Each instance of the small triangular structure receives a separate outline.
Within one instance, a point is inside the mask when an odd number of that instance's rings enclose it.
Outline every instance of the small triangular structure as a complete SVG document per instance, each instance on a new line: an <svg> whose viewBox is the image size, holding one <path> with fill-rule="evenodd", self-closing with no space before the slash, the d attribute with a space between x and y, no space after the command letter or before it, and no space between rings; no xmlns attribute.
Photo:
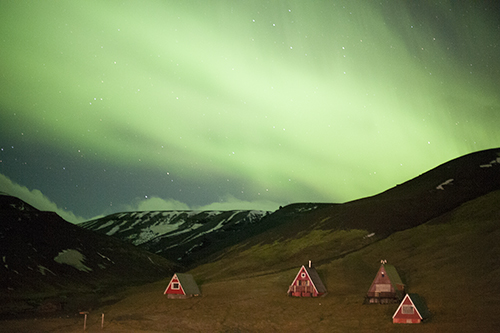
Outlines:
<svg viewBox="0 0 500 333"><path fill-rule="evenodd" d="M309 261L309 266L303 265L300 269L297 275L290 286L287 293L289 296L302 297L317 297L325 295L327 291L316 270Z"/></svg>
<svg viewBox="0 0 500 333"><path fill-rule="evenodd" d="M371 303L380 303L378 304L396 303L400 302L403 298L405 294L405 287L396 269L393 265L386 264L386 260L383 260L378 272L369 289L364 302Z"/></svg>
<svg viewBox="0 0 500 333"><path fill-rule="evenodd" d="M405 296L396 311L393 316L393 323L420 323L425 319L429 318L430 314L426 305L422 298L418 294L410 293Z"/></svg>
<svg viewBox="0 0 500 333"><path fill-rule="evenodd" d="M195 296L199 296L201 294L199 288L191 274L181 273L175 273L171 279L167 287L164 292L169 298L186 298Z"/></svg>

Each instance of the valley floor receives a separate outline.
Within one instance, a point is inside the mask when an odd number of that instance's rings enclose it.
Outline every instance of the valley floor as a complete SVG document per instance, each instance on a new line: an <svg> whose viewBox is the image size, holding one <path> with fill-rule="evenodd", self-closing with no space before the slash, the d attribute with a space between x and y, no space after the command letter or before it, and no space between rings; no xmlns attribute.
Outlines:
<svg viewBox="0 0 500 333"><path fill-rule="evenodd" d="M171 300L162 294L167 282L163 281L134 288L128 291L128 296L118 303L91 311L87 321L87 332L101 332L101 314L105 313L104 331L109 332L297 332L365 332L375 331L398 332L496 332L500 321L497 316L499 309L490 305L499 304L498 299L489 301L485 299L485 306L471 313L448 313L442 308L434 308L436 312L428 322L418 325L408 325L392 324L392 317L397 305L363 305L363 291L357 295L349 294L329 294L321 298L298 299L285 296L289 274L276 274L254 278L211 283L202 286L203 296L184 300ZM1 330L5 332L82 332L84 315L76 314L72 317L7 320L0 322ZM239 292L243 290L252 290L252 292Z"/></svg>

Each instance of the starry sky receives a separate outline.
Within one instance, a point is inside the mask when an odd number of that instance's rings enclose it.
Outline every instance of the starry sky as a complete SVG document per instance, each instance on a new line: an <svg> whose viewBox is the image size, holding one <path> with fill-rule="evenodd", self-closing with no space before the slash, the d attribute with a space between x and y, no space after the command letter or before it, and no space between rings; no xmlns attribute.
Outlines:
<svg viewBox="0 0 500 333"><path fill-rule="evenodd" d="M125 210L188 209L274 209L295 202L343 202L373 195L410 179L449 160L471 152L500 146L500 4L496 1L340 1L15 1L0 1L0 191L17 196L43 210L53 210L72 223Z"/></svg>

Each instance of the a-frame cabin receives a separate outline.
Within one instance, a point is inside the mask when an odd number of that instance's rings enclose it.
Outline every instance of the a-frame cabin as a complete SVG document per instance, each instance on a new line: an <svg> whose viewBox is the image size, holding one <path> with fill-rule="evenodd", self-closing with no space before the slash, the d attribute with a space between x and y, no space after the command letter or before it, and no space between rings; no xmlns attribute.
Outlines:
<svg viewBox="0 0 500 333"><path fill-rule="evenodd" d="M199 296L201 294L199 288L191 274L179 273L175 273L171 279L167 287L164 292L169 298L186 298L195 296Z"/></svg>
<svg viewBox="0 0 500 333"><path fill-rule="evenodd" d="M311 264L310 260L308 266L303 265L300 269L292 283L289 287L287 294L290 296L299 297L317 297L325 295L327 292L326 288L320 278L315 268Z"/></svg>
<svg viewBox="0 0 500 333"><path fill-rule="evenodd" d="M430 314L426 305L422 298L417 294L411 293L406 295L397 309L393 316L393 323L420 323L425 319L429 318Z"/></svg>
<svg viewBox="0 0 500 333"><path fill-rule="evenodd" d="M389 265L386 260L382 260L381 265L374 280L371 285L365 298L365 303L380 303L378 304L396 303L400 302L403 298L405 294L405 287L396 269L393 265Z"/></svg>

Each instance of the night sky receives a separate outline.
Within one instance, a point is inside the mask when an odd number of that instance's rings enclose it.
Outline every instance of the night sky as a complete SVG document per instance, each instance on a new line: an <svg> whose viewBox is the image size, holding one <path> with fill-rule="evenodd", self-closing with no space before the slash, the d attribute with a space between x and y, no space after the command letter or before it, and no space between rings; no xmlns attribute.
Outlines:
<svg viewBox="0 0 500 333"><path fill-rule="evenodd" d="M210 209L274 209L295 202L342 202L373 195L410 179L449 160L471 152L500 146L500 2L496 1L52 1L15 1L0 1L0 191L17 196L43 210L53 210L72 223L125 210Z"/></svg>

